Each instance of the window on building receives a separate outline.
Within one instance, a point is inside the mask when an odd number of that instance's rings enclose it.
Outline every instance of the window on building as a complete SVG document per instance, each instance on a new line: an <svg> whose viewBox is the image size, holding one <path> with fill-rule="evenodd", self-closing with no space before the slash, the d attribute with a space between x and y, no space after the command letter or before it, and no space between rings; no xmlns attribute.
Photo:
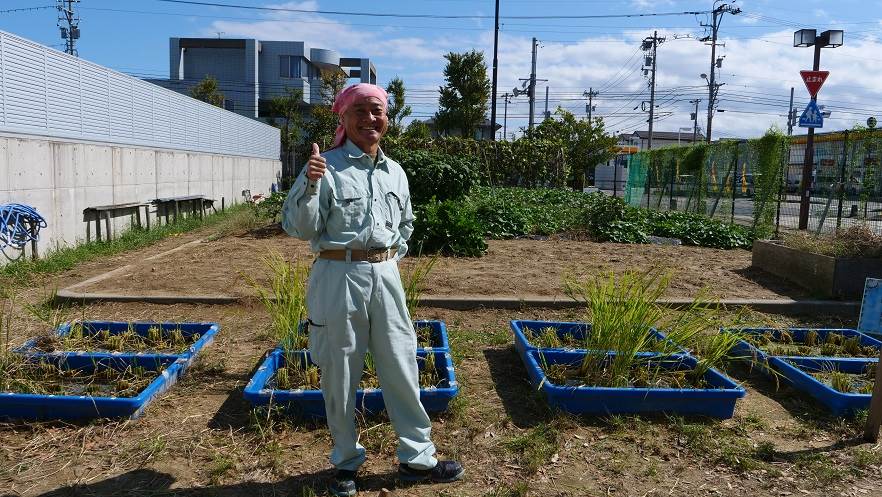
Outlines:
<svg viewBox="0 0 882 497"><path fill-rule="evenodd" d="M280 57L280 78L301 78L300 56L282 55Z"/></svg>

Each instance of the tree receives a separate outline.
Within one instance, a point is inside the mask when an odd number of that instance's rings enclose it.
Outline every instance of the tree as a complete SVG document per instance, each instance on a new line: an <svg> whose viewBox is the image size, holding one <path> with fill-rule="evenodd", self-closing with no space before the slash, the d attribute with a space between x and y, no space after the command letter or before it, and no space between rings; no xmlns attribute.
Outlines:
<svg viewBox="0 0 882 497"><path fill-rule="evenodd" d="M189 91L191 97L216 106L223 108L225 98L224 94L219 91L218 85L218 81L213 75L206 75L200 82L190 88Z"/></svg>
<svg viewBox="0 0 882 497"><path fill-rule="evenodd" d="M465 53L457 53L451 52L444 56L448 62L444 70L446 85L440 87L439 104L439 110L434 117L438 131L447 132L458 130L463 137L473 137L475 133L485 118L491 87L487 74L487 69L483 52L472 50Z"/></svg>
<svg viewBox="0 0 882 497"><path fill-rule="evenodd" d="M413 120L407 127L402 135L408 138L418 140L427 140L431 139L431 132L428 126L423 121Z"/></svg>
<svg viewBox="0 0 882 497"><path fill-rule="evenodd" d="M270 100L268 109L270 117L267 119L269 123L280 128L283 166L283 188L287 187L296 175L296 166L297 162L296 149L302 140L303 120L300 107L303 101L303 90L286 87L284 89L284 95L274 97Z"/></svg>
<svg viewBox="0 0 882 497"><path fill-rule="evenodd" d="M389 97L387 112L389 120L389 127L387 133L391 136L399 136L404 129L402 123L405 118L412 114L412 110L411 106L405 104L405 89L403 81L397 77L390 81L386 89Z"/></svg>
<svg viewBox="0 0 882 497"><path fill-rule="evenodd" d="M614 136L607 134L604 128L602 119L596 118L591 121L577 118L570 112L559 107L555 113L559 118L547 118L537 125L533 132L527 134L528 138L535 139L554 141L560 144L564 151L566 159L573 174L571 181L573 187L579 190L583 189L585 176L590 174L594 167L599 164L607 161L613 157L617 140Z"/></svg>

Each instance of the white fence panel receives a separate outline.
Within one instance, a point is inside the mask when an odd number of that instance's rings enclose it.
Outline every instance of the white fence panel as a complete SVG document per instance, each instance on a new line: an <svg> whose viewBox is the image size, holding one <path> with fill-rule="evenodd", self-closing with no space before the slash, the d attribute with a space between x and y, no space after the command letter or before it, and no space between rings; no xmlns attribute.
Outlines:
<svg viewBox="0 0 882 497"><path fill-rule="evenodd" d="M35 43L0 30L0 132L9 132L169 149L264 158L279 160L280 136L276 128L135 78Z"/></svg>

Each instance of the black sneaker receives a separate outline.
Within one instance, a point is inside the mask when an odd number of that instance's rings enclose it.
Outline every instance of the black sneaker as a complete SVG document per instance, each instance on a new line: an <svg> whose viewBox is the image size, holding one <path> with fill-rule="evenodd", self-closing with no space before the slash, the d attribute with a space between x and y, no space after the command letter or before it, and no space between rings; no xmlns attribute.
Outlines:
<svg viewBox="0 0 882 497"><path fill-rule="evenodd" d="M412 468L406 464L399 464L399 468L398 472L400 481L411 482L431 481L437 483L445 483L460 480L464 475L464 469L460 463L456 461L438 461L435 467L430 469L418 469Z"/></svg>
<svg viewBox="0 0 882 497"><path fill-rule="evenodd" d="M337 469L328 489L330 494L336 497L352 497L356 495L357 491L355 481L356 473L355 471L343 470Z"/></svg>

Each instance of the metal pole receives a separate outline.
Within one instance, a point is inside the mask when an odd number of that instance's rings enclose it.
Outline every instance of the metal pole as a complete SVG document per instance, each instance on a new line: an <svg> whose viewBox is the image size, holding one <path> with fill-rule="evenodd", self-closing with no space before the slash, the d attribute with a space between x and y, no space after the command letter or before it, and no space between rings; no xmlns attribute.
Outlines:
<svg viewBox="0 0 882 497"><path fill-rule="evenodd" d="M839 229L841 225L843 204L845 188L845 179L847 159L847 151L849 131L845 129L844 134L842 160L840 172L839 189L837 213L837 219L836 228Z"/></svg>
<svg viewBox="0 0 882 497"><path fill-rule="evenodd" d="M709 93L707 117L706 139L707 143L711 143L713 110L715 99L715 52L719 25L717 20L721 12L718 8L713 11L712 32L712 47L708 89Z"/></svg>
<svg viewBox="0 0 882 497"><path fill-rule="evenodd" d="M799 229L804 230L808 229L808 225L810 209L812 178L814 164L814 128L809 128L806 141L806 146L802 174L802 181L800 191L800 200ZM815 43L814 48L814 54L813 71L819 70L821 45ZM816 102L816 96L810 100Z"/></svg>
<svg viewBox="0 0 882 497"><path fill-rule="evenodd" d="M591 86L589 89L589 100L588 113L588 117L589 123L590 123L592 119L593 101L593 95L594 97L593 89Z"/></svg>
<svg viewBox="0 0 882 497"><path fill-rule="evenodd" d="M492 66L492 74L491 117L491 124L492 136L491 140L495 140L496 110L497 88L498 54L499 15L500 1L496 0L495 5L495 19L494 42L494 46Z"/></svg>
<svg viewBox="0 0 882 497"><path fill-rule="evenodd" d="M739 155L740 147L740 143L735 145L734 168L732 180L732 197L731 216L730 223L734 224L735 205L736 199L736 189L738 177Z"/></svg>
<svg viewBox="0 0 882 497"><path fill-rule="evenodd" d="M794 89L795 88L791 87L790 97L790 101L788 115L787 127L788 131L788 136L792 136L793 122L793 109L794 93Z"/></svg>
<svg viewBox="0 0 882 497"><path fill-rule="evenodd" d="M546 86L545 99L545 119L547 119L550 117L549 110L549 86Z"/></svg>
<svg viewBox="0 0 882 497"><path fill-rule="evenodd" d="M506 93L503 95L504 101L504 113L503 136L503 141L507 140L506 135L507 137L507 107L509 99L509 95L510 94Z"/></svg>
<svg viewBox="0 0 882 497"><path fill-rule="evenodd" d="M695 144L697 140L697 129L698 107L699 102L700 104L700 99L697 99L693 102L695 103L694 122L693 130L692 143Z"/></svg>
<svg viewBox="0 0 882 497"><path fill-rule="evenodd" d="M532 40L532 69L530 77L529 90L529 122L528 127L531 132L534 126L535 104L536 73L537 61L537 52L538 40L534 37Z"/></svg>
<svg viewBox="0 0 882 497"><path fill-rule="evenodd" d="M657 31L654 31L652 42L652 71L650 85L650 108L649 113L648 136L647 150L652 150L653 132L654 111L655 93L656 69L657 67Z"/></svg>

